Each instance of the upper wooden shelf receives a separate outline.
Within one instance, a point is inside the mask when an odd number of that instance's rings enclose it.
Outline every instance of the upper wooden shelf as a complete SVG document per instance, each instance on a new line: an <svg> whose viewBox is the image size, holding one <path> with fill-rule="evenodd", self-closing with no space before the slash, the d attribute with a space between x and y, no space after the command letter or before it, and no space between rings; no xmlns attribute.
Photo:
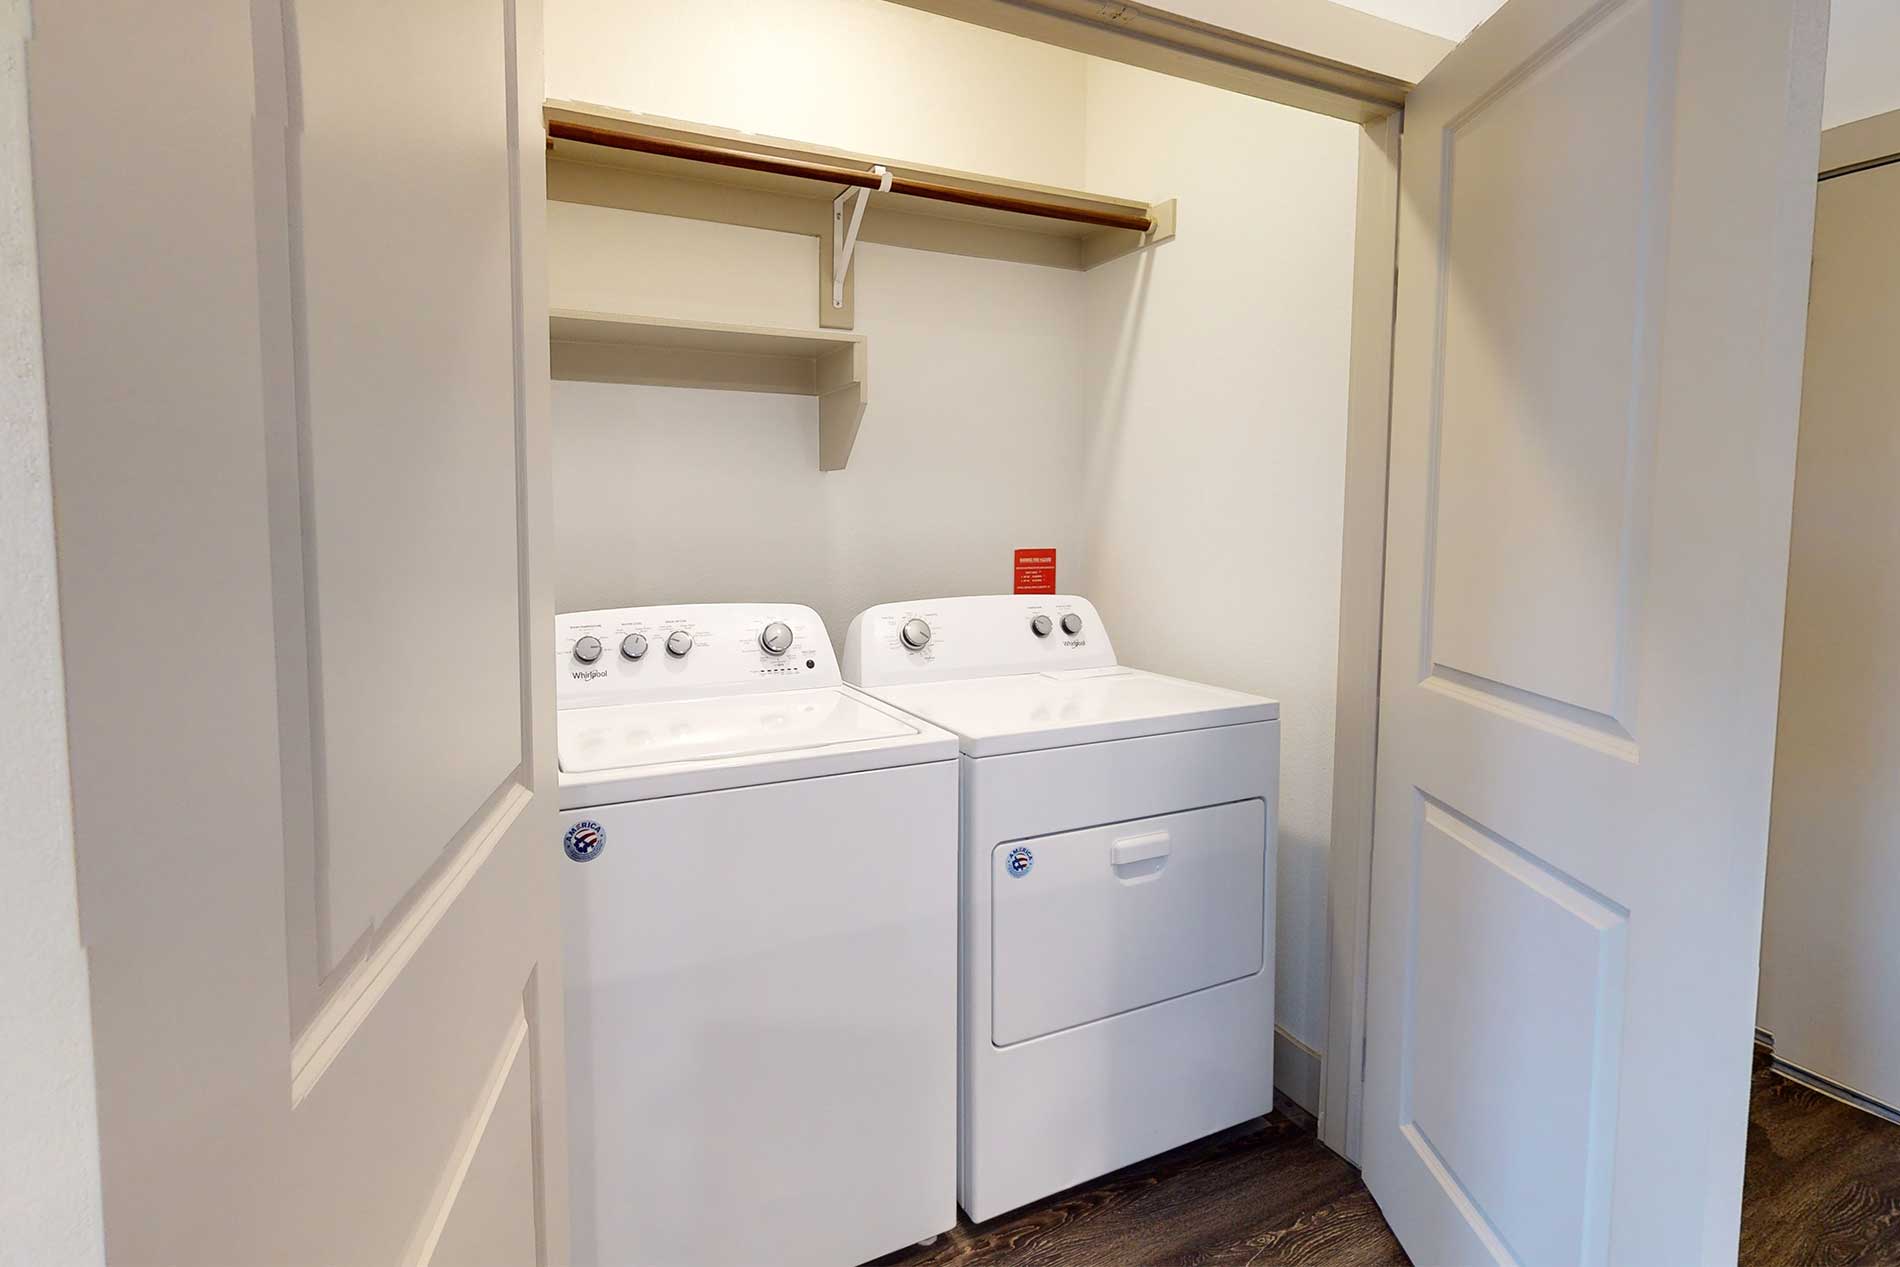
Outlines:
<svg viewBox="0 0 1900 1267"><path fill-rule="evenodd" d="M781 329L651 316L554 309L549 316L551 375L553 379L764 392L815 396L819 399L820 470L838 470L846 467L866 405L867 353L864 336L830 331Z"/></svg>
<svg viewBox="0 0 1900 1267"><path fill-rule="evenodd" d="M1174 236L1174 205L1015 181L568 101L547 101L544 107L552 158L716 185L824 205L852 184L876 185L870 169L883 165L893 176L893 190L872 195L861 240L1083 269ZM848 182L827 180L827 169L848 169L862 178ZM756 159L761 169L728 165L736 157ZM733 213L721 207L707 217L732 221ZM722 162L691 157L708 151L721 152ZM592 201L570 197L551 181L550 197ZM829 233L829 207L819 224Z"/></svg>

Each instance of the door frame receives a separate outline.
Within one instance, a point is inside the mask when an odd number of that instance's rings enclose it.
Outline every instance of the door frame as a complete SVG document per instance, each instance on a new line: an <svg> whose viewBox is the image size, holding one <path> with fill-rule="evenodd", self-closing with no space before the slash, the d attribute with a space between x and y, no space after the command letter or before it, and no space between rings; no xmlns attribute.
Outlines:
<svg viewBox="0 0 1900 1267"><path fill-rule="evenodd" d="M1824 181L1900 161L1900 109L1828 128L1822 132L1818 180Z"/></svg>
<svg viewBox="0 0 1900 1267"><path fill-rule="evenodd" d="M1422 78L1455 44L1324 0L1296 0L1254 16L1257 34L1230 30L1137 3L1116 4L1112 13L1090 0L888 0L1012 35L1356 123L1360 126L1352 292L1331 841L1327 860L1328 936L1324 1051L1315 1054L1276 1027L1276 1084L1318 1086L1318 1133L1321 1141L1356 1165L1359 1155L1365 1044L1367 964L1386 533L1386 505L1399 204L1399 145L1405 96L1414 83L1369 66L1374 64ZM1281 1066L1306 1062L1297 1075Z"/></svg>
<svg viewBox="0 0 1900 1267"><path fill-rule="evenodd" d="M1385 567L1393 344L1396 312L1397 243L1403 110L1361 127L1351 328L1331 839L1328 854L1327 1030L1318 1131L1323 1143L1356 1164L1360 1159L1362 1094L1365 1071L1368 966Z"/></svg>

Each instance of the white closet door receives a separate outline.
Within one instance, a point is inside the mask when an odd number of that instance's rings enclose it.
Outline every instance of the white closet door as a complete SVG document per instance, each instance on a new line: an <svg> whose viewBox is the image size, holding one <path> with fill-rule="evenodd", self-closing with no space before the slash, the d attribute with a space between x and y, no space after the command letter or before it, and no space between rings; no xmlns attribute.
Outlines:
<svg viewBox="0 0 1900 1267"><path fill-rule="evenodd" d="M128 1264L551 1264L567 1257L552 705L539 0L212 0L184 5L65 0L38 6L28 55L82 924L91 959L106 1239L111 1261Z"/></svg>
<svg viewBox="0 0 1900 1267"><path fill-rule="evenodd" d="M1733 1264L1736 1255L1826 14L1821 0L1511 0L1432 72L1408 101L1404 135L1363 1154L1367 1182L1414 1261L1424 1264Z"/></svg>

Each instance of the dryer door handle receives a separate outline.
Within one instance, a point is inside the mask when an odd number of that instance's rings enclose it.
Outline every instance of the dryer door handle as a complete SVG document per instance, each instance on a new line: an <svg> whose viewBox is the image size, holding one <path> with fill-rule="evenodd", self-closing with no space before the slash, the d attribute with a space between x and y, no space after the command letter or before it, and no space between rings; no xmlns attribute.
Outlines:
<svg viewBox="0 0 1900 1267"><path fill-rule="evenodd" d="M1110 853L1111 864L1117 867L1164 857L1171 853L1171 838L1168 832L1162 831L1118 839L1112 843Z"/></svg>

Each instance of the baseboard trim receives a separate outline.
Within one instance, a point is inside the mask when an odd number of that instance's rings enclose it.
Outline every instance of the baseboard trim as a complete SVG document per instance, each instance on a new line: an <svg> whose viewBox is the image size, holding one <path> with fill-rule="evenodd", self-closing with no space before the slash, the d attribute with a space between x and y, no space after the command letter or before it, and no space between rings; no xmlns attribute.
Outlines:
<svg viewBox="0 0 1900 1267"><path fill-rule="evenodd" d="M1322 1099L1322 1054L1276 1026L1274 1033L1274 1088L1315 1117L1319 1116Z"/></svg>
<svg viewBox="0 0 1900 1267"><path fill-rule="evenodd" d="M1766 1051L1771 1071L1789 1080L1827 1097L1887 1121L1900 1124L1900 1109L1873 1098L1845 1085L1774 1055L1774 1036L1757 1026L1755 1043Z"/></svg>
<svg viewBox="0 0 1900 1267"><path fill-rule="evenodd" d="M1828 1078L1778 1058L1772 1058L1770 1068L1779 1075L1818 1093L1887 1121L1900 1124L1900 1109L1884 1103Z"/></svg>

